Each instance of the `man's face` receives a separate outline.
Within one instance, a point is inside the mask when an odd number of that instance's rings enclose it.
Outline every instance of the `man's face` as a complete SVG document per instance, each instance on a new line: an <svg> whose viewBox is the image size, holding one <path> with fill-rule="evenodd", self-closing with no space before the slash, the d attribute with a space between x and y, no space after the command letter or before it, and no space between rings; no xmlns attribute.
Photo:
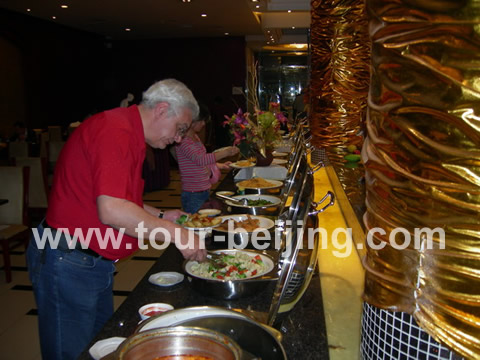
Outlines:
<svg viewBox="0 0 480 360"><path fill-rule="evenodd" d="M169 144L181 142L182 138L184 137L192 122L191 110L187 109L181 109L178 115L169 116L168 112L169 104L157 104L154 113L154 120L150 130L146 133L146 142L154 148L165 149Z"/></svg>

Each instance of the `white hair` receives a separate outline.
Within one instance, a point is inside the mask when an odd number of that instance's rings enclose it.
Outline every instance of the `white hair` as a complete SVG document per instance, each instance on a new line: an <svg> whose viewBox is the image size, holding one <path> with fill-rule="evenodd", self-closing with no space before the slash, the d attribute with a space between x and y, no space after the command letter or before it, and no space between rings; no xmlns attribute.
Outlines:
<svg viewBox="0 0 480 360"><path fill-rule="evenodd" d="M199 106L195 98L189 88L183 83L175 79L166 79L157 82L150 86L143 94L142 104L148 108L153 109L158 103L165 102L170 105L169 110L169 115L180 115L180 109L185 108L191 110L192 115L192 119L197 119L199 112Z"/></svg>

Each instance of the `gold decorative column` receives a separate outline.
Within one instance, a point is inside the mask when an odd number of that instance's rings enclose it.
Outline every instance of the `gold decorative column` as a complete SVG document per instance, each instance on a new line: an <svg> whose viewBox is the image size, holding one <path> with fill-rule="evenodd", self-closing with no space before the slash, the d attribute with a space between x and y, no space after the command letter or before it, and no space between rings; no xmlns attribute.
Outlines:
<svg viewBox="0 0 480 360"><path fill-rule="evenodd" d="M369 79L370 49L368 35L368 22L363 0L312 0L311 43L311 66L310 99L311 103L310 126L312 131L314 144L319 147L325 148L331 162L338 163L343 163L347 145L352 144L361 146L363 138L358 135L364 121L366 109Z"/></svg>
<svg viewBox="0 0 480 360"><path fill-rule="evenodd" d="M480 35L480 0L367 0L367 8L371 19L369 28L372 41L372 73L367 120L368 137L361 152L366 170L366 205L365 224L367 229L380 228L385 230L385 234L375 233L364 264L367 270L365 300L376 307L413 314L418 324L436 339L466 357L480 359ZM425 234L415 237L415 231L422 228L436 229L430 245ZM404 244L408 234L411 238L410 244L403 250L389 242L393 237L397 244ZM386 246L380 250L373 249L378 245ZM396 229L406 229L394 236ZM441 231L445 234L443 250Z"/></svg>

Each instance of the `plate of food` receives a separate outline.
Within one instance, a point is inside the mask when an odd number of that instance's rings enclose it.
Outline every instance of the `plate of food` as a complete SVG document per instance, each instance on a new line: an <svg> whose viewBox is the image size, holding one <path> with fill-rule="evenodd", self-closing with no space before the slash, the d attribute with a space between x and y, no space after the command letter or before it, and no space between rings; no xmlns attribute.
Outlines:
<svg viewBox="0 0 480 360"><path fill-rule="evenodd" d="M217 217L212 217L207 214L203 214L195 213L196 214L189 215L187 219L183 224L184 228L191 230L202 231L208 231L217 226L221 223L221 219Z"/></svg>
<svg viewBox="0 0 480 360"><path fill-rule="evenodd" d="M224 267L214 267L210 261L199 262L195 261L187 261L185 265L185 272L190 276L211 281L229 281L231 280L238 281L261 277L266 274L270 273L274 267L274 263L272 259L263 254L249 251L231 250L225 250L216 252L222 259Z"/></svg>
<svg viewBox="0 0 480 360"><path fill-rule="evenodd" d="M252 161L252 159L245 159L247 160L242 160L229 164L230 167L239 169L243 168L247 168L252 167L256 165L255 161Z"/></svg>
<svg viewBox="0 0 480 360"><path fill-rule="evenodd" d="M266 179L259 177L244 180L236 183L236 186L240 188L247 189L270 189L279 187L283 186L283 182L276 180Z"/></svg>
<svg viewBox="0 0 480 360"><path fill-rule="evenodd" d="M241 214L239 215L227 215L221 217L222 222L219 226L215 228L215 231L230 232L232 229L234 233L241 232L249 232L269 230L273 228L275 224L273 220L263 216L257 216L245 214Z"/></svg>

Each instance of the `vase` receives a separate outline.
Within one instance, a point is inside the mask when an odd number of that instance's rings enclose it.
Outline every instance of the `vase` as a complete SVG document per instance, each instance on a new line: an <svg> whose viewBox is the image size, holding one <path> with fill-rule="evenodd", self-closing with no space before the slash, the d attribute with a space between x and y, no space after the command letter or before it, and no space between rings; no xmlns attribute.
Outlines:
<svg viewBox="0 0 480 360"><path fill-rule="evenodd" d="M266 156L264 156L258 151L257 150L255 154L256 158L256 166L270 166L274 158L272 151L273 150L267 149L265 153L266 153Z"/></svg>

